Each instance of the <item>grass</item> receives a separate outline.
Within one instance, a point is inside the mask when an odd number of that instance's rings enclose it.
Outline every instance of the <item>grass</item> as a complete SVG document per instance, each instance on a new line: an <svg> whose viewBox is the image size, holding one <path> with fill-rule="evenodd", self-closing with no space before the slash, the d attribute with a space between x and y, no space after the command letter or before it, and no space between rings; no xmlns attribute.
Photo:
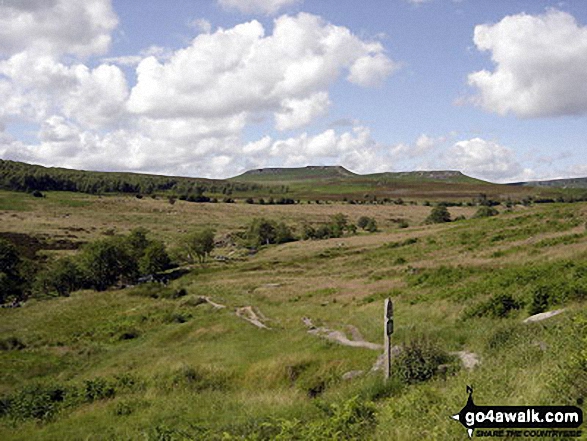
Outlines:
<svg viewBox="0 0 587 441"><path fill-rule="evenodd" d="M338 211L355 220L362 215L375 217L382 232L321 241L295 242L261 249L258 254L196 268L167 287L147 286L102 292L79 291L66 298L30 301L22 308L0 310L0 440L120 439L377 439L467 439L464 429L449 417L462 408L466 400L465 385L474 386L476 403L502 405L575 404L587 394L586 333L587 260L585 226L587 203L527 206L493 217L432 226L421 225L431 207L414 206L328 205L264 206L240 204L195 204L115 196L103 197L49 193L45 199L27 199L23 211L0 210L4 230L54 238L72 234L81 242L98 238L110 228L122 233L140 224L172 247L178 245L186 231L205 225L215 226L219 237L239 229L254 217L265 216L296 225L303 221L322 223ZM315 325L351 334L349 326L356 327L367 341L380 343L383 300L387 297L394 298L395 322L394 344L407 343L416 336L432 339L443 353L465 350L476 352L482 363L469 372L452 359L449 373L409 385L396 381L384 386L380 374L369 373L379 351L343 346L309 334L301 318L309 317ZM521 322L535 308L567 308L564 313L544 322L527 325ZM250 305L265 316L268 329L260 329L236 316L235 309ZM477 207L450 207L451 214L462 213L470 218ZM408 218L411 227L400 229L391 219ZM351 380L343 380L344 373L361 370L366 373ZM203 295L226 307L216 308L200 299ZM228 246L215 252L224 256L235 250ZM520 307L502 308L509 297ZM2 193L9 201L15 194Z"/></svg>

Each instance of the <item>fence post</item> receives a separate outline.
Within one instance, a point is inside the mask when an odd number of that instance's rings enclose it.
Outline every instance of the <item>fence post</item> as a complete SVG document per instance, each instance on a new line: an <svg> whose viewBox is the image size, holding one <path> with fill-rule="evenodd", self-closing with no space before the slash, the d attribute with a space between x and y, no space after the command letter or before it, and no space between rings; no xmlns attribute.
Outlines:
<svg viewBox="0 0 587 441"><path fill-rule="evenodd" d="M388 297L385 301L384 310L384 354L385 364L384 373L386 382L389 379L391 371L391 335L394 331L393 306L393 301Z"/></svg>

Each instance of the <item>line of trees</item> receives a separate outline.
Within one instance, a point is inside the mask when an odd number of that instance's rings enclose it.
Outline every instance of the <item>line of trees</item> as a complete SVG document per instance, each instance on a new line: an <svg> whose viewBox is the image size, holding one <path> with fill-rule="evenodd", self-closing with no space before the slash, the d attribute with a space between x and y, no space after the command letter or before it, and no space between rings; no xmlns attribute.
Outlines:
<svg viewBox="0 0 587 441"><path fill-rule="evenodd" d="M67 191L94 194L112 193L151 194L159 192L170 192L188 198L202 196L204 192L209 193L229 195L233 193L263 191L278 193L288 189L281 186L267 186L255 183L231 182L223 180L215 180L138 174L130 173L81 171L59 168L50 168L13 161L5 160L0 160L0 188L6 190L31 192L38 191Z"/></svg>

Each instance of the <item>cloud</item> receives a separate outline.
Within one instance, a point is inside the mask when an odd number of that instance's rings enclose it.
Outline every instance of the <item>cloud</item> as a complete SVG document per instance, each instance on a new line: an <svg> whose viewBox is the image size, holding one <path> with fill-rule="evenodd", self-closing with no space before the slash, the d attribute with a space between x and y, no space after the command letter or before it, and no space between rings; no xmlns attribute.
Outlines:
<svg viewBox="0 0 587 441"><path fill-rule="evenodd" d="M316 15L301 13L295 17L285 16L276 19L272 35L266 35L263 26L255 20L225 30L221 28L214 33L198 35L187 48L177 50L165 64L153 57L145 58L137 67L137 85L132 89L128 105L129 112L154 118L225 117L246 112L250 114L274 111L277 129L284 130L301 127L316 117L324 114L329 104L327 88L335 82L342 71L350 71L349 80L365 86L379 83L392 72L394 64L385 54L381 44L361 40L346 28L329 24Z"/></svg>
<svg viewBox="0 0 587 441"><path fill-rule="evenodd" d="M111 42L110 32L119 24L117 18L112 9L111 0L5 0L0 3L0 54L11 55L26 50L44 54L70 54L82 56L105 53Z"/></svg>
<svg viewBox="0 0 587 441"><path fill-rule="evenodd" d="M366 55L356 60L350 68L350 72L347 78L350 82L366 87L376 86L382 84L385 79L392 73L400 67L391 61L387 56L382 53L383 48L379 45L375 45L372 50L376 55Z"/></svg>
<svg viewBox="0 0 587 441"><path fill-rule="evenodd" d="M203 18L198 18L200 19L195 19L190 22L188 26L192 27L198 31L204 33L210 33L212 29L212 27L211 23L207 20Z"/></svg>
<svg viewBox="0 0 587 441"><path fill-rule="evenodd" d="M450 168L458 170L471 176L495 182L507 182L527 180L532 174L531 170L522 168L516 157L514 152L509 148L500 145L492 141L488 141L480 138L472 138L474 139L460 141L456 143L448 150L444 156L444 163Z"/></svg>
<svg viewBox="0 0 587 441"><path fill-rule="evenodd" d="M304 99L292 99L288 98L283 100L281 104L281 110L275 114L276 128L281 131L296 129L305 126L317 117L326 114L331 103L327 92L317 92L316 94Z"/></svg>
<svg viewBox="0 0 587 441"><path fill-rule="evenodd" d="M87 127L98 128L110 125L124 117L126 100L129 92L125 76L118 67L104 64L92 69L82 64L74 64L68 66L56 60L50 55L40 56L27 52L21 52L0 63L0 75L4 75L9 80L0 84L0 97L7 96L9 105L4 107L4 112L0 111L0 118L8 116L24 118L34 122L39 122L54 114L60 114L72 118Z"/></svg>
<svg viewBox="0 0 587 441"><path fill-rule="evenodd" d="M489 111L504 115L511 112L520 117L527 118L587 114L587 26L580 26L572 15L556 10L548 10L545 14L536 16L521 14L506 17L496 24L475 26L474 43L480 51L489 51L495 66L494 72L483 70L470 74L468 78L469 84L478 89L479 93L474 99L475 103Z"/></svg>
<svg viewBox="0 0 587 441"><path fill-rule="evenodd" d="M328 91L341 77L365 87L378 84L391 74L395 63L389 59L380 43L361 39L345 27L333 25L314 15L304 13L276 18L271 35L255 20L212 33L205 22L197 23L203 31L187 47L171 52L159 47L151 47L135 56L100 58L97 64L85 63L83 57L102 54L110 41L110 32L118 22L108 2L95 0L75 3L63 0L21 1L4 0L0 9L11 13L14 20L57 20L63 10L79 13L79 20L105 20L103 25L86 23L86 33L78 39L65 31L45 26L45 21L22 41L11 43L0 29L0 41L5 49L0 58L0 157L52 166L99 170L135 171L206 177L229 177L246 169L269 164L291 166L317 163L344 164L358 171L387 170L390 151L373 139L368 128L356 124L313 134L303 133L277 140L267 136L251 143L243 142L243 134L248 124L273 117L278 131L298 130L325 115L331 104ZM37 141L15 139L11 134L19 131L6 129L15 122L26 124L28 135L36 133ZM117 65L136 66L137 83L130 89L124 71Z"/></svg>
<svg viewBox="0 0 587 441"><path fill-rule="evenodd" d="M267 136L257 141L246 144L242 148L242 152L247 158L246 168L256 168L274 166L298 167L317 164L324 165L342 165L360 173L364 172L385 171L390 169L391 165L384 156L387 148L373 139L369 128L362 126L354 126L351 131L338 132L330 129L313 136L306 133L285 139L274 140Z"/></svg>
<svg viewBox="0 0 587 441"><path fill-rule="evenodd" d="M237 10L245 14L264 13L262 14L272 15L276 13L281 9L301 2L304 0L218 0L218 3L224 8L230 10Z"/></svg>

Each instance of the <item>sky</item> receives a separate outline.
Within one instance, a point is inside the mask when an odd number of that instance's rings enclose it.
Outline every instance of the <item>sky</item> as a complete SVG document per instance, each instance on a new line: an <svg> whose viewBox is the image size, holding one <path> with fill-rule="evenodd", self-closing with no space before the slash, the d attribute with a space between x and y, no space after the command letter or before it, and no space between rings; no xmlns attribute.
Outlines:
<svg viewBox="0 0 587 441"><path fill-rule="evenodd" d="M241 0L0 0L0 158L37 164L97 171L126 171L224 179L254 168L341 165L357 173L451 169L496 183L587 176L587 3L582 0Z"/></svg>

